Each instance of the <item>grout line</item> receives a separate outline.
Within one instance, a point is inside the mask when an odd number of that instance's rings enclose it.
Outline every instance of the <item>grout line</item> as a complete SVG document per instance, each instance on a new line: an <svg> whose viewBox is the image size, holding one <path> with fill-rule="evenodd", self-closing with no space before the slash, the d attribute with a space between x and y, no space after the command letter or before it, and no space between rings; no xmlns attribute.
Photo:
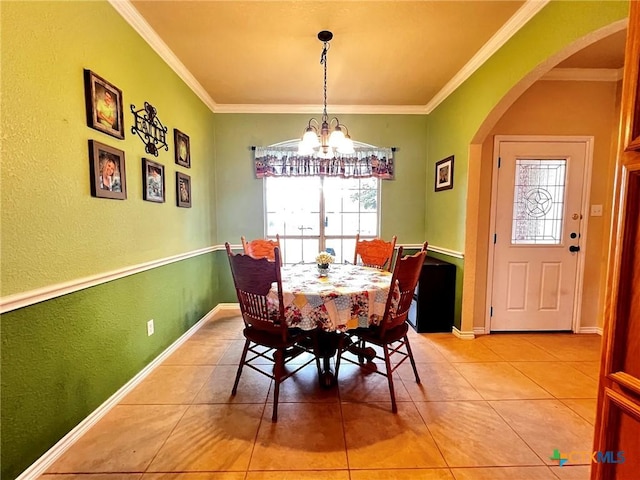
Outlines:
<svg viewBox="0 0 640 480"><path fill-rule="evenodd" d="M535 450L519 433L508 421L503 415L501 415L499 411L498 412L488 400L487 403L488 405L502 420L515 434L531 451L534 455L540 459L543 465L548 466L545 461Z"/></svg>
<svg viewBox="0 0 640 480"><path fill-rule="evenodd" d="M551 471L555 479L556 475L552 465L547 464L544 458L533 449L503 415L493 406L493 402L519 401L524 402L555 401L561 404L593 427L590 421L566 404L563 400L579 400L583 398L564 398L557 397L515 366L512 361L506 360L470 362L452 362L446 355L443 362L426 362L418 363L417 368L424 364L431 365L435 368L444 363L452 366L454 370L469 387L481 397L477 400L460 400L452 399L430 400L425 399L421 400L415 400L407 387L407 382L415 380L409 363L405 364L408 375L406 381L400 374L400 370L395 372L394 382L405 389L409 396L407 401L398 401L399 409L404 404L412 403L428 431L434 444L444 461L444 466L425 468L430 469L447 470L453 479L457 478L453 470L457 468L488 468L503 469L508 467L504 465L488 467L452 467L447 460L441 447L436 440L425 419L417 406L431 403L435 404L442 403L455 403L472 404L480 402L488 405L491 409L515 434L535 455L543 463L539 464L511 466L515 467L533 467L546 468ZM485 399L479 391L460 373L458 364L465 365L470 363L507 363L528 379L550 395L550 398L531 398L519 399L515 398L503 399ZM149 468L157 459L160 453L185 417L187 412L193 407L199 405L225 405L230 406L241 405L230 401L210 403L196 403L197 398L210 382L216 369L221 366L237 368L237 362L233 364L229 363L221 364L220 362L228 352L230 352L235 343L244 339L232 338L225 338L226 345L215 364L198 364L190 363L182 365L166 365L173 367L181 366L198 367L213 367L210 374L190 400L177 404L172 405L186 407L183 413L170 430L166 437L145 468L143 472L130 472L140 474L139 480L146 474L163 472L148 472ZM236 473L244 473L244 480L249 479L249 472L260 472L249 470L256 449L261 428L266 426L270 419L268 407L273 390L273 380L269 380L267 393L262 402L249 402L255 405L262 405L262 409L250 450L249 460L245 470L232 471ZM352 479L352 472L357 472L363 470L352 468L349 461L349 450L347 440L347 430L345 413L343 408L346 403L351 403L345 401L339 380L336 375L336 392L344 445L344 451L346 459L346 469L342 468L338 470L347 472L348 478ZM422 345L428 346L440 351L436 343L426 336L419 335L410 337L414 344L414 353L416 350L415 346ZM570 362L560 358L549 362L564 364L563 367L569 367L580 373L585 377L593 380L591 376L568 364ZM310 399L299 399L294 397L290 402L279 402L283 403L316 403L307 401ZM369 405L380 403L389 403L389 401L381 402L368 402L365 397L364 401L352 402L356 404ZM221 340L215 328L210 331L211 339ZM407 466L399 469L406 470L423 470L421 467ZM309 470L286 469L285 472L309 472ZM428 378L423 378L421 384L428 389ZM378 471L395 470L400 468L374 468ZM204 470L201 472L227 472L224 470ZM334 469L318 468L317 471L335 471ZM484 346L502 359L502 357L485 345ZM134 404L123 404L121 400L117 405L136 405ZM226 328L223 336L230 335ZM182 470L175 470L170 473L178 473ZM584 397L588 400L593 400L593 397ZM166 388L171 388L170 381ZM576 466L585 467L584 463ZM181 345L176 351L185 347ZM531 361L535 363L544 361ZM335 370L335 358L333 362ZM534 344L537 348L541 347ZM205 341L209 340L208 336Z"/></svg>

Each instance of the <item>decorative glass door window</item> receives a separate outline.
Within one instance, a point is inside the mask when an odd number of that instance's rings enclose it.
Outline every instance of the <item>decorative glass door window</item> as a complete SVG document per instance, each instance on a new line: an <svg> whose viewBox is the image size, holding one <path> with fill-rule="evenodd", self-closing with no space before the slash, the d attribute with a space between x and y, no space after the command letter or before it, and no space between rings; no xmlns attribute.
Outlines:
<svg viewBox="0 0 640 480"><path fill-rule="evenodd" d="M267 177L264 181L265 189L265 214L266 236L272 238L279 234L284 256L284 262L289 264L301 262L313 263L318 252L327 249L334 249L336 262L353 261L356 234L360 233L361 238L373 238L379 235L379 209L380 181L376 178L302 177Z"/></svg>
<svg viewBox="0 0 640 480"><path fill-rule="evenodd" d="M515 181L513 207L512 237L511 241L513 245L524 244L558 245L561 243L565 201L567 159L516 159L515 170Z"/></svg>

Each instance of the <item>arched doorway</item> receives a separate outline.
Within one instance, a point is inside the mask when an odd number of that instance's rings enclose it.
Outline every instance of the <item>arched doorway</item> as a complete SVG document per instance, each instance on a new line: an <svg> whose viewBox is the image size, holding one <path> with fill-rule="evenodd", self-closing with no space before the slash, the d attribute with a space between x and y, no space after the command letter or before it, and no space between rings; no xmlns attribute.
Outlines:
<svg viewBox="0 0 640 480"><path fill-rule="evenodd" d="M537 127L527 131L516 131L512 128L501 131L501 123L514 118L514 109L534 108L536 101L549 88L540 87L544 82L538 82L542 76L560 62L587 46L624 30L626 26L626 20L621 20L581 38L538 66L509 91L485 118L475 134L469 147L468 180L466 207L465 268L462 307L463 315L462 330L477 333L488 333L488 319L490 315L490 304L487 300L487 291L491 287L488 275L491 246L490 218L491 213L492 175L495 167L493 151L493 136L501 133L575 135L568 124L565 129L545 129L543 117L538 117ZM599 149L600 173L591 184L592 189L596 181L607 185L607 191L599 191L600 198L609 198L612 183L613 159L615 148L611 148L611 140L615 135L606 139L601 138L596 140ZM597 257L608 248L608 241L604 232L608 227L606 213L599 221L593 222L593 228L598 230L598 234L591 235L598 240L591 247L590 255ZM587 309L592 318L598 317L598 311L602 308L600 278L603 273L599 265L596 273L590 272L598 277L596 284L589 287L590 301ZM613 115L610 121L609 135L618 129ZM588 322L588 329L583 331L598 331L598 326L593 322ZM602 170L609 176L603 180ZM525 128L527 121L520 125ZM606 127L600 126L601 131Z"/></svg>

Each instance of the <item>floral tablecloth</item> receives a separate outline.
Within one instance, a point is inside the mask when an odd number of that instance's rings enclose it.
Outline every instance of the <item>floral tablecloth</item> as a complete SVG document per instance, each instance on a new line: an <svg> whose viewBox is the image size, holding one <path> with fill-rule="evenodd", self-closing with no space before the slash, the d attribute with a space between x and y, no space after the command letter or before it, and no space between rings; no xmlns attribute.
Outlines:
<svg viewBox="0 0 640 480"><path fill-rule="evenodd" d="M281 267L286 320L290 326L308 330L319 327L327 331L343 331L359 327L366 327L373 323L377 324L383 316L392 277L392 273L371 268L353 265L332 264L327 277L320 277L315 264L300 264ZM277 302L277 294L273 289L269 295Z"/></svg>

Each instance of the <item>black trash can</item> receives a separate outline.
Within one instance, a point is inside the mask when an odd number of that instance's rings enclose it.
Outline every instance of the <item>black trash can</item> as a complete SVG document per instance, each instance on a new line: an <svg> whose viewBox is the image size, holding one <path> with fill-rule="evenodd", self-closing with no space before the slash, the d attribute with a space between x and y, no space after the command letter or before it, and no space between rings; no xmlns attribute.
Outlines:
<svg viewBox="0 0 640 480"><path fill-rule="evenodd" d="M409 315L408 321L416 331L421 333L432 332L451 332L454 322L456 266L448 262L427 256L424 261L419 281L414 294L414 298Z"/></svg>

